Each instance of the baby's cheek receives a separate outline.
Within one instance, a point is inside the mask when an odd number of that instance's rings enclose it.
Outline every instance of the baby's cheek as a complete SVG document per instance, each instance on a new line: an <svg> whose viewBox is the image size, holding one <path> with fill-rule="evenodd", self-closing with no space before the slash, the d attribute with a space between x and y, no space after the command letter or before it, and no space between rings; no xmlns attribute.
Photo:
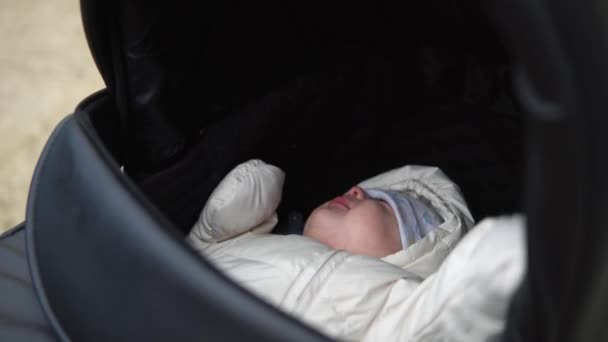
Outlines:
<svg viewBox="0 0 608 342"><path fill-rule="evenodd" d="M330 212L321 208L321 209L313 211L309 216L305 224L303 235L309 237L325 244L331 247L335 247L335 240L339 238L339 236L335 219Z"/></svg>
<svg viewBox="0 0 608 342"><path fill-rule="evenodd" d="M360 219L358 220L349 220L346 225L347 229L346 228L349 243L354 244L360 247L365 246L369 244L374 244L377 239L378 235L378 223L365 219Z"/></svg>
<svg viewBox="0 0 608 342"><path fill-rule="evenodd" d="M356 250L361 253L378 257L382 257L396 252L401 249L401 245L398 228L397 221L383 215L374 214L372 215L363 215L353 219L349 225L349 237L351 248Z"/></svg>
<svg viewBox="0 0 608 342"><path fill-rule="evenodd" d="M359 234L372 234L380 230L384 229L387 224L390 224L390 219L389 214L380 205L374 204L368 204L370 205L363 206L352 211L352 215L349 216L350 225L357 228Z"/></svg>

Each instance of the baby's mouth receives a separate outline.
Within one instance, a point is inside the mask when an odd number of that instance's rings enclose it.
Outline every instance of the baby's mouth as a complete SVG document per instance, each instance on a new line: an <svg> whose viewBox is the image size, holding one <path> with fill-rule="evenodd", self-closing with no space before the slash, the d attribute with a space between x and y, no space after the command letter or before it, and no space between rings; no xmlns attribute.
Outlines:
<svg viewBox="0 0 608 342"><path fill-rule="evenodd" d="M334 206L338 206L346 209L350 209L350 207L347 199L343 196L338 196L330 201L329 204L329 205Z"/></svg>

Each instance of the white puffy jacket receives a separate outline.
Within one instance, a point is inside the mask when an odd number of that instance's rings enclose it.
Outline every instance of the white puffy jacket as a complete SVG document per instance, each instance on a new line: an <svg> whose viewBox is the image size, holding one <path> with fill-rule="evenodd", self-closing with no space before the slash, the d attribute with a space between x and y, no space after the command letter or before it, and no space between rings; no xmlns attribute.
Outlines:
<svg viewBox="0 0 608 342"><path fill-rule="evenodd" d="M457 187L437 167L407 166L384 173L361 183L360 187L405 190L431 204L444 221L438 228L407 249L381 259L335 250L304 236L268 234L277 222L275 211L280 201L284 175L280 169L255 159L240 165L227 175L211 196L188 238L192 245L216 265L243 286L290 314L299 318L330 336L343 340L387 341L485 341L497 339L501 330L510 296L519 282L524 270L522 219L518 217L485 220L459 241L472 224L473 220Z"/></svg>

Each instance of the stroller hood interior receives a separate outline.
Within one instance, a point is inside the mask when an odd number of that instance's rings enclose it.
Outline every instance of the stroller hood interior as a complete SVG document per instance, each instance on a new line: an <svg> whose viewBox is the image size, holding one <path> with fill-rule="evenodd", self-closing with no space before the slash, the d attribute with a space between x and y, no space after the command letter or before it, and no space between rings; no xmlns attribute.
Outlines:
<svg viewBox="0 0 608 342"><path fill-rule="evenodd" d="M586 0L577 2L532 0L472 2L447 1L411 2L221 2L208 4L81 0L83 20L91 50L108 88L82 101L75 113L59 125L40 158L31 187L26 220L28 256L33 283L46 316L59 338L67 340L224 340L313 341L327 338L247 293L216 270L186 244L184 238L215 186L232 167L247 159L260 158L283 168L287 175L279 218L294 212L305 214L321 201L374 174L406 164L437 165L460 186L475 218L525 211L528 217L528 274L513 299L503 337L504 341L602 340L608 333L602 322L608 297L607 231L592 228L607 227L604 211L608 202L607 161L601 147L608 144L605 92L608 87L608 35L599 3Z"/></svg>

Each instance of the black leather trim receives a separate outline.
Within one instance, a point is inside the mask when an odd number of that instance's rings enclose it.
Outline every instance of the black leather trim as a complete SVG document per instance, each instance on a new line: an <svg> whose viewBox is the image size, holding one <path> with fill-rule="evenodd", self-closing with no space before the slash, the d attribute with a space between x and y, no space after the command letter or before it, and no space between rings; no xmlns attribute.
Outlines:
<svg viewBox="0 0 608 342"><path fill-rule="evenodd" d="M0 234L0 240L16 233L23 229L25 224L23 221L22 223L18 224L12 228L9 229Z"/></svg>
<svg viewBox="0 0 608 342"><path fill-rule="evenodd" d="M65 124L70 120L70 115L61 121L51 135L41 155L35 170L29 192L26 213L26 245L27 259L33 286L36 291L42 309L55 332L61 341L70 341L63 328L57 319L52 308L49 303L44 286L40 276L40 271L37 256L35 242L35 228L34 217L30 213L33 206L34 198L37 198L33 194L36 190L39 179L36 175L41 167L42 162L48 154L52 147L59 133Z"/></svg>
<svg viewBox="0 0 608 342"><path fill-rule="evenodd" d="M58 338L41 307L37 293L32 283L32 278L28 263L26 248L26 234L25 223L20 224L0 236L0 293L2 300L0 300L0 341L22 341L26 342L43 341L54 341Z"/></svg>

